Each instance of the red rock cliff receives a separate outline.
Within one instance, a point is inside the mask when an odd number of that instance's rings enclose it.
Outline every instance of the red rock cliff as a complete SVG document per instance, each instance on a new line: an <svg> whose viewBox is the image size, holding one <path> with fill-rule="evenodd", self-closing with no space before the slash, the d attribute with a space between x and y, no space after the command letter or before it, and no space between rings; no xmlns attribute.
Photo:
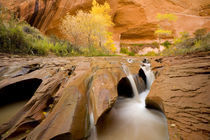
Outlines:
<svg viewBox="0 0 210 140"><path fill-rule="evenodd" d="M157 13L172 13L178 15L178 20L170 25L170 27L174 32L175 35L182 31L186 31L190 33L194 32L197 28L206 28L210 31L210 1L206 0L142 0L107 0L110 5L112 9L112 13L113 21L116 24L112 30L114 33L114 37L116 41L127 42L135 42L151 40L155 40L154 34L154 30L156 30L158 22L155 17ZM16 13L20 18L25 20L34 26L38 28L44 33L49 35L54 34L61 36L59 30L60 22L67 12L74 14L78 9L89 10L91 7L91 0L15 0L0 0L0 3L16 12ZM97 0L100 2L104 2L104 0Z"/></svg>

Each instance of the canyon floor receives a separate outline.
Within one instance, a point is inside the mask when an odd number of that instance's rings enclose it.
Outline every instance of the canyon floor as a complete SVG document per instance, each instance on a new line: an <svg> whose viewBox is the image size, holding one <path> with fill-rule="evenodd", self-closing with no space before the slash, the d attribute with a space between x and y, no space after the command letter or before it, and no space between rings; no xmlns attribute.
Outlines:
<svg viewBox="0 0 210 140"><path fill-rule="evenodd" d="M120 80L126 76L122 69L122 64L126 64L129 68L132 74L138 74L140 69L139 66L144 57L127 57L125 56L103 57L30 57L32 56L25 57L1 54L0 59L0 101L2 106L15 101L28 99L28 102L8 121L0 125L0 131L1 139L24 139L28 140L35 139L43 140L50 139L84 139L88 138L90 125L89 120L89 111L93 112L95 124L97 123L101 116L111 109L118 96L117 86ZM151 63L156 79L153 84L150 92L146 100L147 107L159 109L164 112L168 120L168 126L170 138L172 140L188 139L193 140L209 139L210 135L209 117L210 109L210 52L206 52L191 55L170 57L148 57ZM11 97L16 97L12 101Z"/></svg>

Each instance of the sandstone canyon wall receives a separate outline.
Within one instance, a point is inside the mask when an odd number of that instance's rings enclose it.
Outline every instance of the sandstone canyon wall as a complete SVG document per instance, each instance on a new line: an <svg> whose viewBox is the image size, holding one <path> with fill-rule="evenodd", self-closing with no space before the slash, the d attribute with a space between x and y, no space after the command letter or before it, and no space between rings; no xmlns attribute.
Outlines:
<svg viewBox="0 0 210 140"><path fill-rule="evenodd" d="M186 31L192 33L199 28L206 28L210 30L210 0L107 0L111 7L112 11L111 13L113 18L115 25L112 30L114 34L114 40L119 42L120 41L124 43L132 43L146 41L150 41L155 39L154 32L157 28L158 22L156 18L157 13L172 13L178 16L178 20L170 25L169 26L173 31L175 36L182 31ZM15 0L0 0L0 4L14 11L18 17L28 22L32 25L40 29L44 33L48 35L54 34L62 38L62 35L59 31L60 22L67 12L74 14L78 10L80 9L88 11L91 7L92 0ZM106 0L98 0L98 2L102 3Z"/></svg>
<svg viewBox="0 0 210 140"><path fill-rule="evenodd" d="M124 57L71 57L67 58L39 57L26 57L6 55L0 54L0 106L4 100L7 101L11 95L17 97L21 96L30 84L30 81L34 82L41 81L38 86L32 97L15 116L1 125L0 122L0 140L16 139L37 140L48 140L67 139L80 140L89 137L89 113L93 112L95 123L100 122L101 117L113 106L120 92L118 86L122 80L126 76L122 69L122 63L129 67L131 74L137 74L140 68L139 64L145 58L141 57L132 57L133 63L128 62L128 58ZM210 52L202 53L185 56L169 57L150 57L153 72L155 73L156 77L146 101L147 107L164 111L168 121L169 136L171 140L209 140L210 134L209 116L210 108L210 92ZM123 82L124 88L122 93L130 93L129 84ZM134 82L140 81L144 80L140 78Z"/></svg>

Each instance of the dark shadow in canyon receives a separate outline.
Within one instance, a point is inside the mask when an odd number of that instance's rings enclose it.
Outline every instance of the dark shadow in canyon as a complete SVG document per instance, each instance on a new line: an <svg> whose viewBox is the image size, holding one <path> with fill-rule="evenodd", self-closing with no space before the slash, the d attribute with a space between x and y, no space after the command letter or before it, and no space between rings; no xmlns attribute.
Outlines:
<svg viewBox="0 0 210 140"><path fill-rule="evenodd" d="M4 87L0 89L0 107L13 103L20 101L27 100L28 100L33 96L35 92L38 88L42 82L42 80L41 79L33 78L31 79L29 79L17 82Z"/></svg>

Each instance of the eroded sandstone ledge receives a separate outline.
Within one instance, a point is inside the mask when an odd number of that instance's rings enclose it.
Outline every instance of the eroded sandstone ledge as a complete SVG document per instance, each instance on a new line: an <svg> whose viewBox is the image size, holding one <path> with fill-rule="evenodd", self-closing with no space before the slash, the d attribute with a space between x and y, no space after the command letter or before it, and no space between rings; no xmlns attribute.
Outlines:
<svg viewBox="0 0 210 140"><path fill-rule="evenodd" d="M0 132L2 139L16 138L23 139L54 139L63 138L82 139L88 137L89 133L89 113L94 112L95 124L101 115L112 107L117 98L117 85L119 80L125 76L121 68L121 62L127 63L133 73L139 69L139 63L137 59L135 64L128 64L127 58L113 57L107 57L87 58L89 57L63 58L27 57L23 58L18 56L9 56L1 55L1 61L0 72L1 76L0 87L1 94L5 92L8 94L14 94L15 89L7 91L8 87L16 87L19 82L23 83L22 91L25 89L24 84L27 85L28 80L38 79L41 83L32 97L22 109L8 122L0 126ZM21 90L16 91L21 93ZM89 108L93 108L90 111Z"/></svg>
<svg viewBox="0 0 210 140"><path fill-rule="evenodd" d="M152 106L157 106L163 110L163 103L166 116L168 120L168 125L170 138L173 140L187 139L194 140L203 139L207 140L210 136L210 128L209 124L210 118L209 119L210 107L210 93L209 95L210 87L210 53L204 53L202 54L192 55L186 56L170 57L161 59L162 66L158 65L153 68L157 72L157 76L155 81L152 86L151 90L147 98L147 102L150 103L152 99Z"/></svg>
<svg viewBox="0 0 210 140"><path fill-rule="evenodd" d="M133 63L129 64L126 57L71 57L67 58L35 57L30 57L10 56L1 54L0 59L0 91L7 86L15 84L18 82L27 82L28 79L40 79L41 83L31 99L25 105L10 121L0 126L0 132L2 139L16 138L23 139L63 139L67 138L78 139L84 139L88 137L90 124L89 119L90 112L93 112L96 124L101 115L102 115L112 107L118 97L117 88L118 83L125 75L121 68L123 62L130 68L131 73L137 74L140 68L139 65L143 57L132 57ZM208 93L210 82L209 74L210 70L209 62L210 58L210 53L204 53L195 55L172 57L153 57L149 58L151 61L153 70L157 78L154 83L147 99L147 106L163 111L168 119L169 134L171 139L208 139L210 130L209 125L209 103L210 97Z"/></svg>

